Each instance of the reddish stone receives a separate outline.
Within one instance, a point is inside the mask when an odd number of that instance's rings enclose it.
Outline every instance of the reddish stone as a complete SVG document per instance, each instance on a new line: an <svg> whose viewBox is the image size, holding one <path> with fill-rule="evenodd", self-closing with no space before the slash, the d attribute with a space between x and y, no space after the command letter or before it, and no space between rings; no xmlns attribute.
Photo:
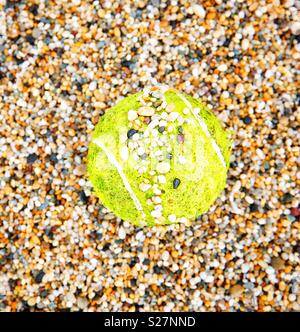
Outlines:
<svg viewBox="0 0 300 332"><path fill-rule="evenodd" d="M300 216L300 210L297 208L291 208L291 214L296 217Z"/></svg>

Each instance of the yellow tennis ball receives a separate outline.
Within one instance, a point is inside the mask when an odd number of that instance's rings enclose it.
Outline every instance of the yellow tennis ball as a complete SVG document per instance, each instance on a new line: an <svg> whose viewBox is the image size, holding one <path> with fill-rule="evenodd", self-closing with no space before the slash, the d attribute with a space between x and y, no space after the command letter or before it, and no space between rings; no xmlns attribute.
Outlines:
<svg viewBox="0 0 300 332"><path fill-rule="evenodd" d="M224 188L226 180L231 148L231 141L228 133L224 131L220 122L200 101L173 89L154 87L125 98L105 113L100 119L93 133L88 155L88 173L96 194L104 205L121 218L140 226L147 226L177 223L186 223L194 219L208 210Z"/></svg>

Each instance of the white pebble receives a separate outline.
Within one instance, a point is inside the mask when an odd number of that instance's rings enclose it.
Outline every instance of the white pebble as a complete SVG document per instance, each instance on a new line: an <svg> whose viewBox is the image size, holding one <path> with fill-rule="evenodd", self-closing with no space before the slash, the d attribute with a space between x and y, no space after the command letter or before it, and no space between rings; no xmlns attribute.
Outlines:
<svg viewBox="0 0 300 332"><path fill-rule="evenodd" d="M152 199L152 200L155 204L159 204L163 201L162 200L159 196L154 196Z"/></svg>
<svg viewBox="0 0 300 332"><path fill-rule="evenodd" d="M167 117L167 121L169 122L173 122L178 118L179 114L178 112L171 112Z"/></svg>
<svg viewBox="0 0 300 332"><path fill-rule="evenodd" d="M164 184L166 183L166 177L162 175L158 175L157 178L159 183Z"/></svg>
<svg viewBox="0 0 300 332"><path fill-rule="evenodd" d="M227 65L226 64L222 64L218 66L218 70L222 72L225 72L227 69Z"/></svg>
<svg viewBox="0 0 300 332"><path fill-rule="evenodd" d="M195 14L199 17L203 19L204 17L205 19L206 13L206 12L204 8L199 4L194 4L192 7Z"/></svg>
<svg viewBox="0 0 300 332"><path fill-rule="evenodd" d="M241 46L243 50L247 50L249 48L250 44L250 43L248 39L243 39Z"/></svg>
<svg viewBox="0 0 300 332"><path fill-rule="evenodd" d="M292 34L297 35L300 33L300 21L295 21L291 23L290 26L290 27Z"/></svg>
<svg viewBox="0 0 300 332"><path fill-rule="evenodd" d="M97 82L96 81L92 81L89 85L89 90L92 91L96 90L97 86Z"/></svg>
<svg viewBox="0 0 300 332"><path fill-rule="evenodd" d="M243 84L239 83L238 83L236 87L235 92L237 94L242 94L244 92L244 88Z"/></svg>
<svg viewBox="0 0 300 332"><path fill-rule="evenodd" d="M126 235L126 233L123 227L120 227L118 233L119 238L121 239L125 239Z"/></svg>
<svg viewBox="0 0 300 332"><path fill-rule="evenodd" d="M174 214L172 214L168 216L168 220L171 222L175 222L176 220L176 215Z"/></svg>
<svg viewBox="0 0 300 332"><path fill-rule="evenodd" d="M161 162L157 164L156 169L158 173L164 174L168 172L169 172L170 168L170 163L166 162Z"/></svg>
<svg viewBox="0 0 300 332"><path fill-rule="evenodd" d="M160 210L156 209L157 210L153 210L151 213L151 214L154 218L158 218L162 216L162 214Z"/></svg>
<svg viewBox="0 0 300 332"><path fill-rule="evenodd" d="M164 251L162 254L162 260L167 261L169 258L169 252L168 251Z"/></svg>
<svg viewBox="0 0 300 332"><path fill-rule="evenodd" d="M185 157L184 156L180 156L179 155L178 160L180 164L185 164L187 161Z"/></svg>
<svg viewBox="0 0 300 332"><path fill-rule="evenodd" d="M138 115L136 111L134 110L129 110L128 115L128 120L131 121L132 121L138 118Z"/></svg>
<svg viewBox="0 0 300 332"><path fill-rule="evenodd" d="M126 161L128 159L128 155L129 155L127 146L123 146L121 149L120 154L121 158Z"/></svg>
<svg viewBox="0 0 300 332"><path fill-rule="evenodd" d="M151 188L151 185L150 184L142 183L139 185L140 190L144 192L145 192Z"/></svg>

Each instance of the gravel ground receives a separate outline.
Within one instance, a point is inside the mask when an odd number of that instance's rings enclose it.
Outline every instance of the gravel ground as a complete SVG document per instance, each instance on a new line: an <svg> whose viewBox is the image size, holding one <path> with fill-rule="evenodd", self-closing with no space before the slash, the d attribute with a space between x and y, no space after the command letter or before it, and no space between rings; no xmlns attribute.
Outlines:
<svg viewBox="0 0 300 332"><path fill-rule="evenodd" d="M76 0L0 1L0 279L0 311L65 311L300 311L300 195L299 148L300 134L299 93L300 25L296 0L278 1L207 0L200 5L177 0L127 1L84 1ZM203 99L234 135L234 146L227 186L210 211L188 226L174 225L168 227L136 228L121 220L105 209L92 193L91 185L86 179L85 163L90 134L102 113L124 96L156 83L162 83Z"/></svg>

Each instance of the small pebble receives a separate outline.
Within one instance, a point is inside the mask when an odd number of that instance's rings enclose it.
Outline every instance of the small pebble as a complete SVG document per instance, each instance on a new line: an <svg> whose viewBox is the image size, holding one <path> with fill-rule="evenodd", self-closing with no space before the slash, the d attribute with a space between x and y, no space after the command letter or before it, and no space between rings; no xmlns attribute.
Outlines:
<svg viewBox="0 0 300 332"><path fill-rule="evenodd" d="M161 162L157 164L156 169L158 173L165 174L169 172L170 170L170 163L166 162Z"/></svg>
<svg viewBox="0 0 300 332"><path fill-rule="evenodd" d="M136 132L138 131L134 129L130 129L127 133L127 135L128 139L132 138L134 134L138 133Z"/></svg>
<svg viewBox="0 0 300 332"><path fill-rule="evenodd" d="M173 180L173 189L177 189L179 186L181 182L180 179L176 178Z"/></svg>

